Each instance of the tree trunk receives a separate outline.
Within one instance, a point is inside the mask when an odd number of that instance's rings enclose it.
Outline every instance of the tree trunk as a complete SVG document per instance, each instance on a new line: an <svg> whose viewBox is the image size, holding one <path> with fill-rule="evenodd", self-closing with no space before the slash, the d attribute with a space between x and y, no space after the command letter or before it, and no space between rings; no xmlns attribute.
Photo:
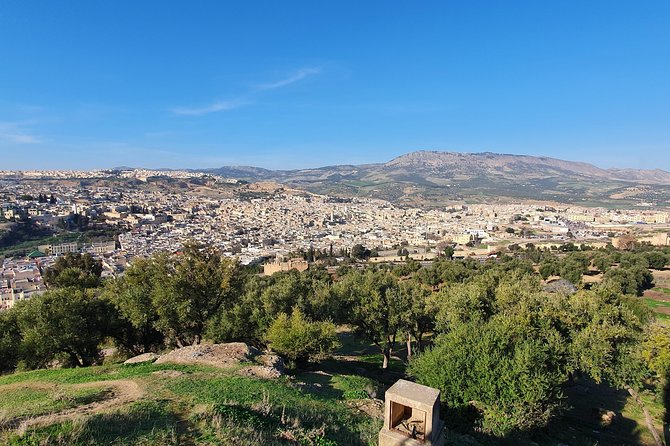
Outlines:
<svg viewBox="0 0 670 446"><path fill-rule="evenodd" d="M407 336L406 344L407 346L407 358L408 362L411 358L412 356L412 337L410 333L408 333Z"/></svg>
<svg viewBox="0 0 670 446"><path fill-rule="evenodd" d="M626 389L628 392L635 400L642 410L644 414L646 423L648 429L652 435L657 446L664 446L664 444L655 428L653 424L653 420L646 407L643 403L639 397L638 393L632 388L630 386L626 386Z"/></svg>
<svg viewBox="0 0 670 446"><path fill-rule="evenodd" d="M72 362L75 366L76 367L83 367L83 365L78 356L72 351L67 351L67 353L69 356Z"/></svg>
<svg viewBox="0 0 670 446"><path fill-rule="evenodd" d="M387 347L383 349L383 362L382 369L384 370L388 369L390 360L391 352L391 347Z"/></svg>

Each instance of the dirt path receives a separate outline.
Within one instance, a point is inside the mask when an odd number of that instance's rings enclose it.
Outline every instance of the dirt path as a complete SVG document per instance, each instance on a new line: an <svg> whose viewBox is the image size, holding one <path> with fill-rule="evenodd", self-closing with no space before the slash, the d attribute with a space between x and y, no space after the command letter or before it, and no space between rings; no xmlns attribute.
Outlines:
<svg viewBox="0 0 670 446"><path fill-rule="evenodd" d="M68 388L74 389L93 388L98 387L110 389L110 395L103 400L67 409L54 413L36 416L19 417L5 422L0 428L8 428L23 431L29 427L40 425L47 425L64 422L73 419L92 415L136 401L143 396L144 391L136 382L129 380L112 380L110 381L100 381L73 385ZM17 383L4 386L0 386L0 390L23 387L37 389L55 389L60 385L47 383L37 382L33 383Z"/></svg>

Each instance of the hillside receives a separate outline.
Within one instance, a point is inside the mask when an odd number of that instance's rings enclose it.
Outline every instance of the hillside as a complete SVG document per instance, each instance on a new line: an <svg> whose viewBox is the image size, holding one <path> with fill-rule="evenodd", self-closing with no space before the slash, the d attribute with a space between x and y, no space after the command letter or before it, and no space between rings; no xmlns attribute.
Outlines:
<svg viewBox="0 0 670 446"><path fill-rule="evenodd" d="M376 371L380 355L359 355L354 362L349 356L323 364L322 370L304 370L294 376L271 380L239 376L240 365L226 369L193 364L143 363L129 365L113 364L85 368L40 370L0 376L0 444L16 446L31 445L75 445L110 444L121 446L227 445L324 446L376 446L378 432L382 425L382 401L370 396L382 397L383 389L401 375L400 370L381 377ZM522 445L548 446L563 442L586 446L600 440L612 445L654 444L643 426L642 416L635 404L623 392L591 383L566 388L567 403L575 405L562 420L557 420L544 431L535 433L533 440L526 438L478 440L451 430L447 431L446 444L451 446ZM602 428L593 414L593 407L610 407L620 414L620 422L609 428ZM645 403L653 407L654 415L660 419L663 409L659 402L645 393ZM349 345L348 352L361 346ZM584 401L583 392L588 392L589 398Z"/></svg>
<svg viewBox="0 0 670 446"><path fill-rule="evenodd" d="M51 289L0 313L0 371L8 374L0 377L0 444L17 445L178 445L255 444L305 446L376 445L385 389L403 377L441 390L447 445L552 446L561 443L573 445L655 445L653 434L665 431L667 387L665 367L670 336L667 329L670 251L638 246L631 251L579 250L575 245L560 254L528 247L484 263L467 259L438 260L424 268L417 262L339 269L337 280L318 267L260 277L252 267L240 269L203 249L188 245L180 254L136 261L116 280L92 284L91 275L102 272L86 259L65 257L47 275ZM192 296L228 286L230 296L217 311L210 308L215 295L199 301ZM552 284L568 280L590 289L569 292ZM121 309L142 307L135 327ZM75 270L79 288L87 281L94 286L84 291L64 282ZM630 397L619 381L634 383L640 399ZM230 274L212 273L203 259L214 265L224 264ZM188 305L198 311L186 314L170 310ZM234 289L228 285L230 276L244 278ZM192 280L203 269L206 282ZM292 308L290 318L283 308Z"/></svg>
<svg viewBox="0 0 670 446"><path fill-rule="evenodd" d="M396 158L386 163L330 166L312 169L274 171L249 167L227 167L206 170L209 172L253 181L270 179L314 192L380 198L400 204L427 206L440 206L454 201L481 202L507 201L522 199L617 207L648 203L657 204L670 200L670 173L660 170L616 169L603 169L587 163L568 161L545 157L488 153L469 153L417 151Z"/></svg>
<svg viewBox="0 0 670 446"><path fill-rule="evenodd" d="M199 364L153 363L145 362L131 365L112 364L87 368L33 371L0 376L0 444L19 445L55 444L60 445L110 444L121 445L235 444L251 446L259 444L332 446L341 444L365 446L373 443L381 426L379 403L369 398L365 390L373 381L362 376L349 375L354 369L320 375L307 372L294 378L262 379L243 375L246 363L232 364L223 368Z"/></svg>

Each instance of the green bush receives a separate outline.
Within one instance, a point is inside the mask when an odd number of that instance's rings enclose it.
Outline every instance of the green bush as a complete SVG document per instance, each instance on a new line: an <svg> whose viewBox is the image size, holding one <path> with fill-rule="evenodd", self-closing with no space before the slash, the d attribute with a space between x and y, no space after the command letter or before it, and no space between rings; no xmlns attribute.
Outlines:
<svg viewBox="0 0 670 446"><path fill-rule="evenodd" d="M555 359L556 353L546 341L526 335L505 318L495 318L485 323L473 322L461 325L439 338L434 347L414 359L410 364L409 372L422 384L441 389L442 399L452 409L464 409L473 405L479 413L481 428L497 436L503 436L518 430L525 430L543 426L559 408L560 386L564 378Z"/></svg>
<svg viewBox="0 0 670 446"><path fill-rule="evenodd" d="M100 360L100 344L109 332L108 323L112 310L106 302L96 298L91 290L83 290L75 288L58 288L19 303L12 311L15 312L18 330L21 334L20 357L26 368L41 368L56 360L70 366L89 366Z"/></svg>
<svg viewBox="0 0 670 446"><path fill-rule="evenodd" d="M649 265L649 267L658 270L662 270L669 261L669 260L667 255L660 251L652 251L644 254L644 258L645 257Z"/></svg>
<svg viewBox="0 0 670 446"><path fill-rule="evenodd" d="M0 312L0 373L11 371L15 368L19 359L19 346L21 338L16 320L16 311L8 311Z"/></svg>
<svg viewBox="0 0 670 446"><path fill-rule="evenodd" d="M308 320L300 310L294 309L290 317L285 313L280 313L268 330L266 338L273 350L290 360L297 363L312 362L317 362L326 358L339 346L335 325L330 322L315 322Z"/></svg>

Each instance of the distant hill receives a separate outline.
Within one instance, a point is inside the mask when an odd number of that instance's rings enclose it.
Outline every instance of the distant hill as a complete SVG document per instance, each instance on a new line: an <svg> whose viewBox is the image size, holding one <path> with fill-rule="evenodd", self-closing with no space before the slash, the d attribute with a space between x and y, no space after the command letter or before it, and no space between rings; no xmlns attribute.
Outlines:
<svg viewBox="0 0 670 446"><path fill-rule="evenodd" d="M276 177L275 171L251 166L225 166L225 167L209 169L200 169L201 172L205 172L232 178L257 180L272 179Z"/></svg>
<svg viewBox="0 0 670 446"><path fill-rule="evenodd" d="M621 206L645 203L665 204L670 197L670 173L662 170L618 169L603 169L588 163L568 161L546 157L489 153L469 153L426 151L417 151L400 156L388 162L362 165L341 165L299 170L271 170L252 167L225 167L203 171L252 181L272 180L314 192L382 198L398 203L427 206L439 206L451 202L463 200L475 202L523 199L547 200L588 205Z"/></svg>

